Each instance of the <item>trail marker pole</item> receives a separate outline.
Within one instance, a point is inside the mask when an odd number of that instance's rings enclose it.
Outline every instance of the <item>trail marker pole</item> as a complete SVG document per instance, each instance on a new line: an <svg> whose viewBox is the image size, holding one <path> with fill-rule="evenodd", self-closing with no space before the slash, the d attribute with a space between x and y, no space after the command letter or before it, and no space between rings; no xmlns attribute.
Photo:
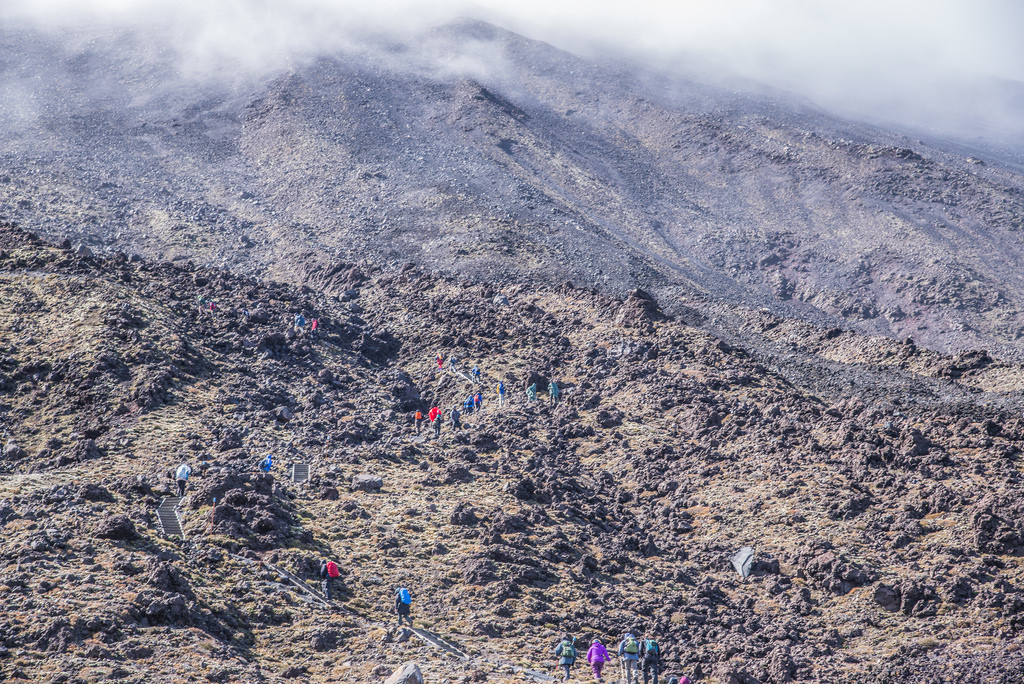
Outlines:
<svg viewBox="0 0 1024 684"><path fill-rule="evenodd" d="M212 529L213 527L215 510L217 502L216 496L213 500L213 506L211 509L210 518L207 533L208 535L212 533Z"/></svg>

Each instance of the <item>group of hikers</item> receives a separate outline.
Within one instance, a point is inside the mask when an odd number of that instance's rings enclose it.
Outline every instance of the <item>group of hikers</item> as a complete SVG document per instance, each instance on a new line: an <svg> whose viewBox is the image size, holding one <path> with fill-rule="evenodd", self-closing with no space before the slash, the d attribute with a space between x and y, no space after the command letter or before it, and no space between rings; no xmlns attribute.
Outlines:
<svg viewBox="0 0 1024 684"><path fill-rule="evenodd" d="M201 293L197 297L197 304L200 311L208 311L212 314L216 314L219 310L218 304L212 299ZM307 321L304 310L295 313L292 325L293 330L298 334L302 334L305 330L307 325ZM319 318L312 318L308 321L309 325L309 337L314 340L319 336L320 322ZM252 314L247 307L243 307L240 312L248 319Z"/></svg>
<svg viewBox="0 0 1024 684"><path fill-rule="evenodd" d="M177 496L180 498L184 496L186 491L188 481L193 471L191 465L187 462L183 462L174 470L173 474L177 488ZM267 454L256 466L258 470L264 473L270 473L274 465L273 454ZM207 461L203 460L200 467L200 475L204 474L207 467Z"/></svg>
<svg viewBox="0 0 1024 684"><path fill-rule="evenodd" d="M470 394L462 403L453 405L448 414L452 429L457 431L462 429L462 417L484 409L484 397L482 391L478 390ZM440 436L443 421L442 410L437 406L433 406L425 416L421 410L416 411L413 418L416 435L421 434L424 421L428 419L433 428L435 438ZM439 372L443 372L446 367L453 373L467 377L459 370L460 366L454 356L446 358L443 354L438 353L435 360ZM551 379L547 388L551 404L556 406L560 402L561 390L556 380ZM507 401L507 390L504 382L499 380L496 385L497 408L505 408ZM538 402L538 388L535 381L526 390L527 402ZM478 366L474 365L468 377L476 385L480 385L482 374Z"/></svg>
<svg viewBox="0 0 1024 684"><path fill-rule="evenodd" d="M296 333L300 334L304 332L307 322L304 312L296 312L293 323L293 328ZM314 339L318 336L320 323L319 318L312 318L309 322L310 329L309 334L310 338Z"/></svg>
<svg viewBox="0 0 1024 684"><path fill-rule="evenodd" d="M658 684L662 657L662 652L656 640L652 638L639 638L630 633L626 633L617 648L617 655L620 666L620 679L625 680L626 684L636 684L642 675L644 684ZM602 681L604 666L613 660L608 650L596 637L591 643L584 657L592 670L594 681ZM571 671L577 660L576 641L572 635L566 635L556 647L554 653L558 659L558 664L564 673L564 681L570 681ZM691 684L687 676L677 677L669 677L669 684Z"/></svg>

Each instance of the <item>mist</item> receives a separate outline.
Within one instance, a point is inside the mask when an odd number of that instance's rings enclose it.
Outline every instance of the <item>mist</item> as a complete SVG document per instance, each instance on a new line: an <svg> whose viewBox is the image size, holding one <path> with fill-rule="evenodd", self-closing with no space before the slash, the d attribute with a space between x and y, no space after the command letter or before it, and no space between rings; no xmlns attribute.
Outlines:
<svg viewBox="0 0 1024 684"><path fill-rule="evenodd" d="M1015 34L1024 23L1024 5L1007 0L839 0L827 3L810 0L677 0L669 3L644 0L618 4L531 0L448 0L427 4L401 0L385 0L371 4L346 0L147 0L6 0L0 7L0 23L6 29L37 31L58 38L68 53L108 47L127 40L148 50L148 60L165 60L182 79L234 83L282 72L320 56L351 50L364 50L392 41L415 43L430 29L461 17L477 18L582 55L625 59L639 67L716 79L745 79L798 94L835 113L873 122L890 122L908 129L1024 147L1024 42ZM424 69L488 70L491 66L486 48L443 62L421 54ZM6 91L20 96L5 107L25 109L26 74L11 86L10 74L17 69L18 55L5 55Z"/></svg>

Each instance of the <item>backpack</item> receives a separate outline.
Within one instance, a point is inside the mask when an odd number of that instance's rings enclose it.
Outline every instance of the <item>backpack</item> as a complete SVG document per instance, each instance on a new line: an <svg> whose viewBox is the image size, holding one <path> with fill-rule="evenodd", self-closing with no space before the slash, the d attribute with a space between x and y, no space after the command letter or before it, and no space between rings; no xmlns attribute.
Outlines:
<svg viewBox="0 0 1024 684"><path fill-rule="evenodd" d="M575 659L576 655L575 650L571 643L567 641L563 641L561 645L561 657L566 658Z"/></svg>
<svg viewBox="0 0 1024 684"><path fill-rule="evenodd" d="M400 588L398 594L399 592L399 599L403 604L407 605L411 605L411 594L407 588Z"/></svg>
<svg viewBox="0 0 1024 684"><path fill-rule="evenodd" d="M415 415L415 419L418 420L422 420L423 416L422 417L422 412L418 411L417 411Z"/></svg>
<svg viewBox="0 0 1024 684"><path fill-rule="evenodd" d="M329 561L326 566L327 574L330 578L335 578L340 576L339 570L337 566L333 561Z"/></svg>
<svg viewBox="0 0 1024 684"><path fill-rule="evenodd" d="M659 655L659 648L657 642L652 639L648 639L644 641L644 655Z"/></svg>
<svg viewBox="0 0 1024 684"><path fill-rule="evenodd" d="M639 646L634 638L630 637L627 641L624 648L624 652L630 654L639 654Z"/></svg>

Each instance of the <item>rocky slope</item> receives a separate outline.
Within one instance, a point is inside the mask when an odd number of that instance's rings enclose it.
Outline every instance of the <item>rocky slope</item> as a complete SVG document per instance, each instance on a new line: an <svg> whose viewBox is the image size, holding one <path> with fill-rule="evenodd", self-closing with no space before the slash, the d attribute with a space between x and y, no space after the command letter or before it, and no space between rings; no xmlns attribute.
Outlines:
<svg viewBox="0 0 1024 684"><path fill-rule="evenodd" d="M572 286L487 285L433 276L413 266L347 265L331 274L338 295L179 263L97 256L7 227L0 230L0 414L5 446L0 467L0 585L6 609L0 619L0 675L10 681L379 681L407 659L421 663L430 681L517 682L552 670L551 650L563 632L612 640L626 630L656 633L667 652L668 670L705 682L1017 682L1020 674L1024 595L1021 464L1023 368L979 354L948 357L915 346L724 307L716 315L741 317L758 346L739 346L667 315L640 291L623 300ZM473 388L464 378L433 370L438 350L481 366L488 405L457 434L446 425L440 440L416 438L410 420L415 409L459 403ZM414 587L416 621L469 653L465 662L409 638L389 624L390 592L401 583ZM209 462L183 502L184 541L160 535L153 509L170 490L169 467ZM259 562L310 580L324 555L339 560L347 589L330 610ZM563 383L563 404L526 404L523 387L551 377ZM320 340L288 332L297 310L324 322ZM756 550L751 576L742 579L728 559L744 545ZM284 477L288 462L311 463L311 482L297 486ZM492 386L502 379L512 391L512 406L496 411ZM381 477L380 491L352 488L360 473ZM270 477L256 473L255 463L271 452L279 464ZM197 308L199 294L218 302L216 313Z"/></svg>
<svg viewBox="0 0 1024 684"><path fill-rule="evenodd" d="M318 56L287 71L232 82L183 80L174 59L139 36L119 35L102 40L63 40L14 26L0 32L0 80L8 105L0 114L0 214L58 240L71 232L93 247L229 267L302 284L340 261L413 262L426 270L501 282L573 283L621 295L639 285L655 293L670 311L679 297L770 308L775 314L918 342L951 353L984 347L1001 358L1021 358L1024 251L1024 181L1012 150L965 151L962 145L923 141L829 116L782 93L751 94L641 70L619 61L578 57L484 24L465 21L408 40Z"/></svg>

